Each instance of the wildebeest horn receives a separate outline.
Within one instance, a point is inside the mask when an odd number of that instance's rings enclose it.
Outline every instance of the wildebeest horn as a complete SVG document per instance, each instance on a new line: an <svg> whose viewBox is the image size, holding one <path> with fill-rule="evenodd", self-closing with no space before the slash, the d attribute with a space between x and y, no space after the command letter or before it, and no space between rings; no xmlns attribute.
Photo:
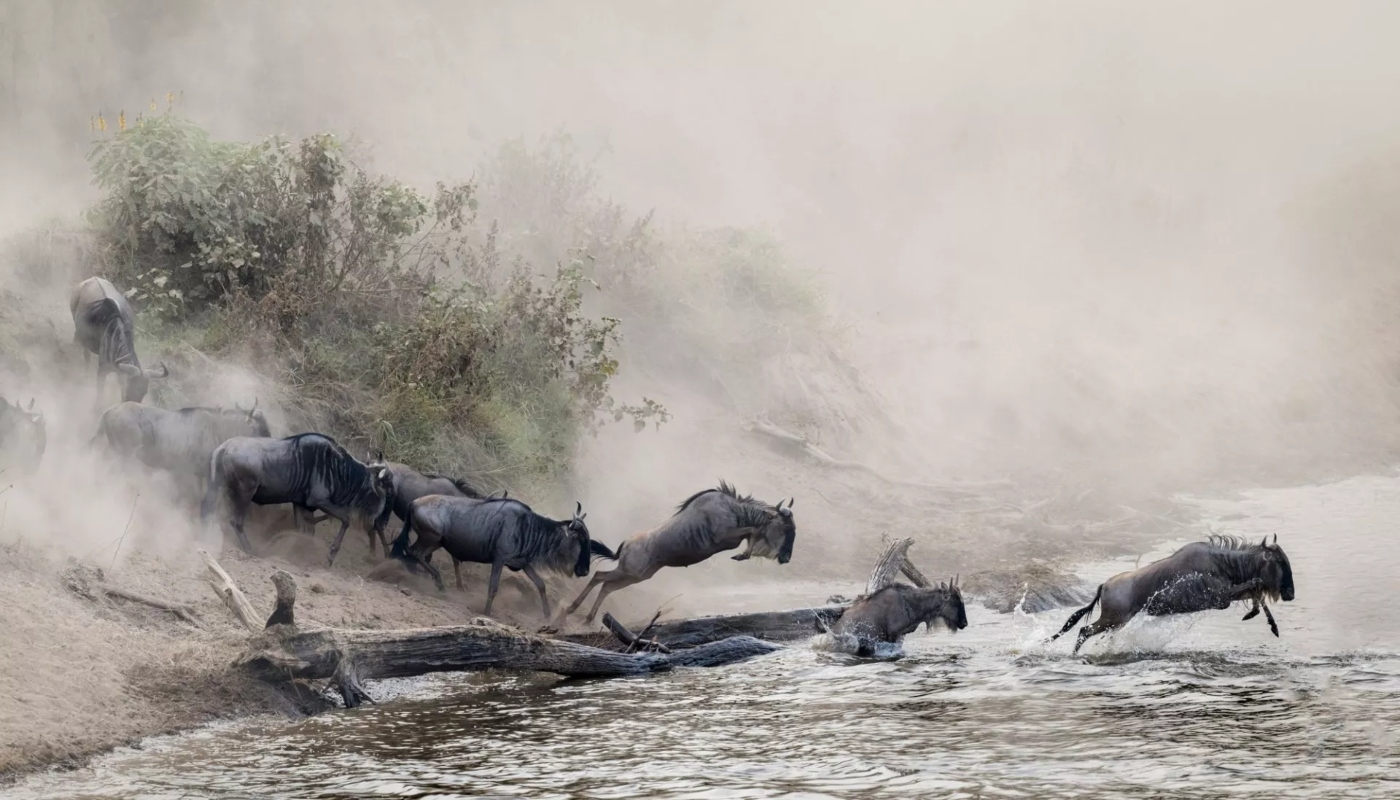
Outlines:
<svg viewBox="0 0 1400 800"><path fill-rule="evenodd" d="M575 518L579 517L579 516L582 511L581 502L576 500L576 505Z"/></svg>
<svg viewBox="0 0 1400 800"><path fill-rule="evenodd" d="M1266 534L1261 540L1261 547L1268 547L1268 537Z"/></svg>
<svg viewBox="0 0 1400 800"><path fill-rule="evenodd" d="M150 377L167 378L169 375L169 368L162 362L160 362L161 371L158 373L153 369L149 369L145 370L146 374Z"/></svg>
<svg viewBox="0 0 1400 800"><path fill-rule="evenodd" d="M35 402L35 398L31 397L31 399L28 405L27 410L32 411Z"/></svg>
<svg viewBox="0 0 1400 800"><path fill-rule="evenodd" d="M1273 540L1272 544L1276 546L1277 544L1277 534L1276 531L1273 535ZM31 400L31 404L32 406L32 402Z"/></svg>
<svg viewBox="0 0 1400 800"><path fill-rule="evenodd" d="M141 374L141 370L138 368L130 364L123 363L117 365L118 369L126 375L136 375Z"/></svg>

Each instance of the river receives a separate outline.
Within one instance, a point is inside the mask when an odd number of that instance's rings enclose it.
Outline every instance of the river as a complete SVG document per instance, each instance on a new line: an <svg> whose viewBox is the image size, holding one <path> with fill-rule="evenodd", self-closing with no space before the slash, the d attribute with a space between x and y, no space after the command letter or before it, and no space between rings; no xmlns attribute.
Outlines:
<svg viewBox="0 0 1400 800"><path fill-rule="evenodd" d="M1375 475L1322 486L1253 492L1229 501L1199 501L1217 530L1256 537L1276 532L1294 567L1298 599L1274 606L1282 638L1273 638L1262 616L1242 623L1243 607L1167 620L1140 620L1070 656L1072 637L1042 645L1070 611L1001 615L970 604L966 631L911 635L899 661L859 662L799 645L749 663L625 680L567 681L541 675L445 675L399 684L396 699L374 707L295 722L244 721L159 739L109 755L76 772L41 774L0 793L16 800L227 798L516 797L545 798L1061 798L1400 798L1400 629L1393 598L1400 585L1400 478ZM1079 573L1094 581L1133 565L1131 561L1086 565ZM1164 556L1181 542L1165 542L1142 560Z"/></svg>

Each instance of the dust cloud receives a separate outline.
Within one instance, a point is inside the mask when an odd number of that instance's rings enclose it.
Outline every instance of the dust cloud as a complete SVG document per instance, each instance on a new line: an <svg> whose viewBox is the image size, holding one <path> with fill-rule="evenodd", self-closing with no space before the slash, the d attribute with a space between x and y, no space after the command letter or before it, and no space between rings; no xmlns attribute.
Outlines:
<svg viewBox="0 0 1400 800"><path fill-rule="evenodd" d="M1391 101L1400 73L1389 35L1400 15L1394 3L1180 3L1155 7L1107 2L883 3L738 2L672 3L253 2L76 0L55 5L0 1L0 170L0 232L12 233L79 210L92 199L83 164L89 117L181 91L186 112L224 138L350 131L372 148L377 168L417 183L466 178L501 140L565 129L599 160L608 192L635 211L699 225L766 224L780 235L792 259L818 271L835 315L848 326L839 347L857 377L832 385L858 388L862 399L823 398L835 417L871 411L876 420L848 419L836 454L928 479L1052 475L1069 484L1159 490L1350 468L1386 456L1400 440L1396 411L1394 236L1384 214L1397 203L1393 143L1400 112ZM748 455L758 444L734 431L738 410L713 401L678 375L624 374L619 389L657 396L678 418L656 435L610 430L588 447L577 483L609 539L657 523L673 503L722 475L769 499L790 495L794 477ZM62 295L43 295L60 331L68 330ZM629 341L627 347L663 351L677 342ZM50 424L88 429L78 413Z"/></svg>

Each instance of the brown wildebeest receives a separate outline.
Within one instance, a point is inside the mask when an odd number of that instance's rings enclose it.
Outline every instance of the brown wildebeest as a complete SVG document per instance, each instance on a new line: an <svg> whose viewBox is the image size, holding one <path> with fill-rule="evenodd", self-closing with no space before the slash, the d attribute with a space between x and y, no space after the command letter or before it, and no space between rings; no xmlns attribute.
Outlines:
<svg viewBox="0 0 1400 800"><path fill-rule="evenodd" d="M1138 569L1118 574L1101 584L1089 605L1075 612L1051 641L1065 633L1101 602L1099 619L1080 630L1073 652L1077 653L1088 637L1119 628L1142 610L1152 616L1160 616L1226 609L1237 600L1253 600L1254 608L1243 617L1250 620L1263 608L1274 636L1279 635L1273 616L1266 603L1268 599L1290 601L1294 600L1294 582L1290 563L1275 536L1272 544L1266 538L1256 545L1238 537L1211 535L1207 541L1187 544L1169 556Z"/></svg>
<svg viewBox="0 0 1400 800"><path fill-rule="evenodd" d="M951 582L926 588L920 588L902 583L893 583L873 593L860 597L836 619L829 629L832 634L854 636L859 643L858 655L873 655L875 642L897 644L922 623L931 631L935 622L941 622L952 632L966 628L968 623L961 593L955 577Z"/></svg>
<svg viewBox="0 0 1400 800"><path fill-rule="evenodd" d="M736 562L756 557L773 559L785 565L791 558L795 537L795 524L791 510L792 500L772 506L748 496L740 496L733 487L721 480L718 488L701 491L684 501L673 516L659 527L630 537L617 548L618 567L608 572L595 572L589 583L564 613L565 618L577 609L595 585L603 585L585 621L591 623L605 598L613 592L646 580L665 567L686 567L703 561L719 553L747 544L745 551L732 557Z"/></svg>
<svg viewBox="0 0 1400 800"><path fill-rule="evenodd" d="M440 590L444 588L440 572L429 563L432 553L440 547L447 550L453 558L458 588L462 586L458 566L461 561L490 564L491 570L485 613L490 614L503 568L524 572L538 589L545 617L551 614L545 585L535 567L579 577L588 575L592 555L614 558L615 554L600 542L591 541L580 502L571 520L555 520L542 516L518 500L501 498L479 499L428 494L412 503L400 534L394 542L393 551L427 568ZM408 545L409 535L416 528L418 537L412 546Z"/></svg>

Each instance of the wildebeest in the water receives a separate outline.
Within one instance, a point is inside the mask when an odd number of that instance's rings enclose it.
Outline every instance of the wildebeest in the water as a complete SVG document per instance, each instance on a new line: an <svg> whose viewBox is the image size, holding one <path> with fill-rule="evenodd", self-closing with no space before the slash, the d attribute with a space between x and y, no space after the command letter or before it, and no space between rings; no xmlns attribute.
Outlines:
<svg viewBox="0 0 1400 800"><path fill-rule="evenodd" d="M737 493L733 487L722 481L718 488L701 491L684 501L673 516L659 527L630 537L617 547L618 568L604 572L595 572L589 583L565 612L565 616L574 612L596 585L603 585L585 621L592 623L605 597L613 592L647 580L664 567L686 567L703 561L719 553L747 544L746 550L732 558L740 561L755 557L774 559L784 565L791 559L796 533L790 498L774 506Z"/></svg>
<svg viewBox="0 0 1400 800"><path fill-rule="evenodd" d="M1187 544L1169 556L1135 570L1117 574L1101 584L1089 605L1073 613L1060 632L1051 637L1052 641L1065 633L1099 603L1100 613L1098 619L1080 630L1074 649L1076 653L1089 637L1119 628L1140 612L1158 616L1227 609L1234 601L1253 600L1253 608L1242 618L1249 621L1262 607L1274 635L1279 636L1277 625L1267 605L1267 600L1293 601L1294 582L1290 563L1275 536L1272 544L1266 538L1257 545L1237 537L1213 535L1207 541Z"/></svg>
<svg viewBox="0 0 1400 800"><path fill-rule="evenodd" d="M202 523L214 511L221 497L226 497L233 505L231 521L244 552L253 553L243 525L250 504L267 505L290 503L302 509L324 512L342 522L330 548L328 563L332 566L352 517L358 516L367 529L372 553L376 536L384 542L383 529L390 515L392 484L387 469L373 470L356 459L330 437L319 433L304 433L280 439L234 437L217 446L211 458L209 485L201 506Z"/></svg>
<svg viewBox="0 0 1400 800"><path fill-rule="evenodd" d="M579 577L588 576L592 556L612 558L616 555L603 544L591 540L580 502L570 520L554 520L539 514L518 500L499 498L481 499L430 495L416 500L410 507L404 526L394 545L394 553L428 569L440 590L444 588L440 572L430 564L431 554L441 547L453 557L455 571L461 561L490 564L491 570L485 613L490 614L503 567L524 572L539 590L544 616L550 616L550 606L544 582L534 567ZM410 533L416 529L417 539L412 546L408 545ZM456 584L461 588L460 572Z"/></svg>
<svg viewBox="0 0 1400 800"><path fill-rule="evenodd" d="M123 402L106 409L90 444L95 445L105 437L108 449L121 456L135 460L151 468L194 477L202 494L209 476L209 465L214 450L225 441L237 436L271 438L271 432L263 412L258 410L256 398L251 409L233 408L188 407L173 411L133 402Z"/></svg>
<svg viewBox="0 0 1400 800"><path fill-rule="evenodd" d="M937 622L954 632L966 628L968 624L963 600L956 578L950 582L925 588L916 587L901 583L890 584L877 591L859 598L830 624L829 632L836 637L852 637L857 645L856 655L868 656L873 654L877 643L899 644L905 636L915 631L922 622L930 632Z"/></svg>
<svg viewBox="0 0 1400 800"><path fill-rule="evenodd" d="M162 363L160 371L142 368L136 353L134 314L125 296L104 278L91 277L74 286L70 298L70 309L75 327L74 341L83 346L85 364L93 353L98 357L97 388L100 399L108 373L117 373L124 401L141 402L146 395L150 378L168 378L169 369Z"/></svg>

